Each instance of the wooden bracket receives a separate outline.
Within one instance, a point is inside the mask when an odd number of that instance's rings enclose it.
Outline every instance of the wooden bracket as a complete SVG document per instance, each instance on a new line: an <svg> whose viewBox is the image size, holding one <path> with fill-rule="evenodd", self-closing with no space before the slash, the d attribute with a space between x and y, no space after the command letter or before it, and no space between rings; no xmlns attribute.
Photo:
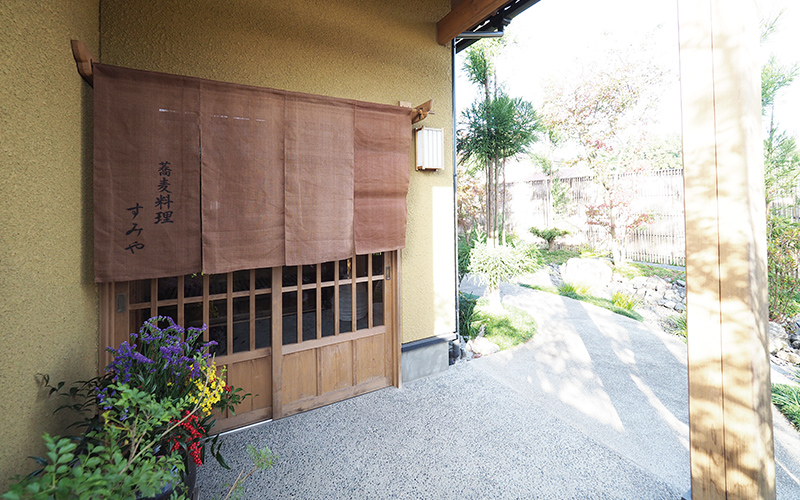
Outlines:
<svg viewBox="0 0 800 500"><path fill-rule="evenodd" d="M430 113L431 115L436 114L431 110L432 106L432 100L430 100L412 109L411 113L412 119L412 124L420 121L426 118Z"/></svg>
<svg viewBox="0 0 800 500"><path fill-rule="evenodd" d="M93 87L93 80L92 63L96 60L92 55L87 46L81 40L71 40L71 44L73 56L76 62L78 72L89 85Z"/></svg>

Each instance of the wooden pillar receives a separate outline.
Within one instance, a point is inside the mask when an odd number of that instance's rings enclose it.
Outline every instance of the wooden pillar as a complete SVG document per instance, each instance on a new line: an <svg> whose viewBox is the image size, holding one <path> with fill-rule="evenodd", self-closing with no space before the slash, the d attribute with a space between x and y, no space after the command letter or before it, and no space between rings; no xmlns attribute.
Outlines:
<svg viewBox="0 0 800 500"><path fill-rule="evenodd" d="M754 0L677 0L679 16L685 195L690 437L692 499L775 499L775 480L767 332L767 287L764 186L761 128L758 14Z"/></svg>

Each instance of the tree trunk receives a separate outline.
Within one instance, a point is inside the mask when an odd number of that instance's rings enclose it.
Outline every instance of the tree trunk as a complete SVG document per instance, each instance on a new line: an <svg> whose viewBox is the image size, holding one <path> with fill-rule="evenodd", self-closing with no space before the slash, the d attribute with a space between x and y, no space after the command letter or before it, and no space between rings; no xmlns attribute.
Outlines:
<svg viewBox="0 0 800 500"><path fill-rule="evenodd" d="M486 160L486 164L485 169L486 173L485 196L485 231L487 238L491 238L491 169L491 165L490 160Z"/></svg>
<svg viewBox="0 0 800 500"><path fill-rule="evenodd" d="M612 238L611 242L612 250L612 259L615 267L620 267L625 265L626 260L624 247L620 244L618 240Z"/></svg>
<svg viewBox="0 0 800 500"><path fill-rule="evenodd" d="M549 175L545 182L546 184L546 188L545 193L547 200L545 204L545 208L546 212L545 217L545 227L548 228L552 227L553 223L553 200L552 193L553 185L553 181ZM550 250L550 242L548 242L548 247Z"/></svg>
<svg viewBox="0 0 800 500"><path fill-rule="evenodd" d="M506 187L505 164L505 158L503 158L501 162L502 178L502 182L501 186L502 190L502 210L501 223L500 228L502 236L502 242L505 246L506 242L506 233L505 229L506 215Z"/></svg>
<svg viewBox="0 0 800 500"><path fill-rule="evenodd" d="M612 258L614 266L619 267L624 264L623 259L624 259L622 250L618 238L618 234L616 226L616 215L612 204L609 213L609 219L610 225L609 229L612 254Z"/></svg>
<svg viewBox="0 0 800 500"><path fill-rule="evenodd" d="M501 300L500 292L499 288L495 290L490 290L487 296L488 301L487 308L487 312L498 314L502 314L504 311Z"/></svg>

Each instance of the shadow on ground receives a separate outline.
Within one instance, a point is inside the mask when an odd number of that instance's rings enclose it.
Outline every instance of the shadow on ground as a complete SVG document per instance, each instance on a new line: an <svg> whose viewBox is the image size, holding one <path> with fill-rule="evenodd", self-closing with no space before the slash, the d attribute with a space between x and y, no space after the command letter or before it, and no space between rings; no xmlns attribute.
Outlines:
<svg viewBox="0 0 800 500"><path fill-rule="evenodd" d="M597 307L555 295L505 284L501 290L504 302L526 310L536 319L540 329L531 342L512 350L454 366L442 374L406 384L400 389L389 388L226 436L225 451L233 470L226 471L212 463L202 466L198 478L203 498L224 497L222 483L232 483L241 468L250 468L245 445L270 446L281 458L273 470L255 474L245 486L243 498L316 499L678 499L689 489L688 419L685 345L677 338L652 330L643 324ZM800 499L800 438L779 413L775 417L778 499Z"/></svg>

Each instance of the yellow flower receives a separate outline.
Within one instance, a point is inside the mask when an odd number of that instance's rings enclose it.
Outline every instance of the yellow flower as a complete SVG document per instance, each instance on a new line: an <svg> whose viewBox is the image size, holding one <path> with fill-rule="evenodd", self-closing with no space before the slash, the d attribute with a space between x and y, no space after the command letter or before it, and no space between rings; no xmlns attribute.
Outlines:
<svg viewBox="0 0 800 500"><path fill-rule="evenodd" d="M213 405L219 402L226 383L217 373L215 362L212 362L210 366L201 367L201 372L204 376L193 381L199 393L191 398L192 403L197 404L206 415L211 413Z"/></svg>

